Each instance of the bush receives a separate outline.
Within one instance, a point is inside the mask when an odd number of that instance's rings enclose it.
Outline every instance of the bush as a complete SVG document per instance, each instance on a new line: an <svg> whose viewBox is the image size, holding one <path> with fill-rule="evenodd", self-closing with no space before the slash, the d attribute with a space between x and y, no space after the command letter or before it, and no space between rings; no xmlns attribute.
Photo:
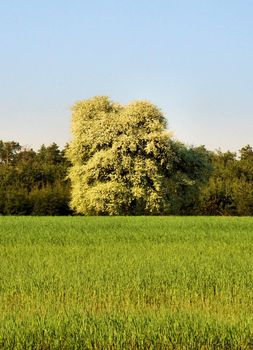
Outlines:
<svg viewBox="0 0 253 350"><path fill-rule="evenodd" d="M29 195L30 202L32 206L32 210L31 215L36 215L40 216L47 215L53 216L58 215L69 215L72 213L69 207L69 191L66 187L62 187L60 185L53 187L45 187L41 189L34 189Z"/></svg>
<svg viewBox="0 0 253 350"><path fill-rule="evenodd" d="M0 206L2 206L2 213L5 215L21 215L19 216L26 215L30 215L32 208L32 206L28 197L27 193L23 190L19 190L19 192L8 192L6 193L4 203Z"/></svg>

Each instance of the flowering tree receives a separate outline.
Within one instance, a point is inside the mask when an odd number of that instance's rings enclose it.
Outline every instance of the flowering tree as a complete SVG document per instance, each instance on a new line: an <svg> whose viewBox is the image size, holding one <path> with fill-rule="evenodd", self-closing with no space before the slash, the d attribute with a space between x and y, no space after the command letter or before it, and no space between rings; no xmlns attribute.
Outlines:
<svg viewBox="0 0 253 350"><path fill-rule="evenodd" d="M166 120L158 108L146 101L140 101L124 106L111 102L107 97L94 97L94 98L76 103L73 108L72 127L73 139L69 146L68 157L72 165L69 175L72 185L72 207L79 213L87 215L115 215L148 214L160 214L168 212L169 207L168 198L168 186L166 174L171 166L171 159L173 152L170 143L170 134L166 129Z"/></svg>

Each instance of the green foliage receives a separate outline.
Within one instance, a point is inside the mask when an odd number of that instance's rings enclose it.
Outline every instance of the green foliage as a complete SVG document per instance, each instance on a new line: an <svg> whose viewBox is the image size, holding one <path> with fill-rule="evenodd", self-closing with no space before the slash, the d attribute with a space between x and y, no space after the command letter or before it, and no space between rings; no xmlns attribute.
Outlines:
<svg viewBox="0 0 253 350"><path fill-rule="evenodd" d="M56 143L52 143L51 145L47 147L44 145L41 146L37 153L37 160L45 164L49 164L54 165L64 163L66 160L64 156L64 151L61 151Z"/></svg>
<svg viewBox="0 0 253 350"><path fill-rule="evenodd" d="M7 349L146 349L251 349L253 340L253 319L252 315L253 295L253 251L252 218L130 217L106 217L28 218L0 217L0 257L1 261L0 278L0 348Z"/></svg>
<svg viewBox="0 0 253 350"><path fill-rule="evenodd" d="M167 175L170 191L169 201L171 204L171 213L175 215L193 215L199 212L199 198L203 187L208 180L212 169L210 159L210 153L203 146L197 147L187 147L181 143L172 141L171 144L175 157L170 163L170 171Z"/></svg>
<svg viewBox="0 0 253 350"><path fill-rule="evenodd" d="M29 200L28 195L26 191L22 189L16 189L15 191L11 190L7 190L9 191L5 194L4 200L4 204L2 209L2 213L5 215L29 215L31 212L31 208L32 206Z"/></svg>
<svg viewBox="0 0 253 350"><path fill-rule="evenodd" d="M127 106L121 106L112 102L106 97L95 97L91 99L79 102L73 107L72 127L73 139L68 148L67 156L73 165L70 170L69 175L72 186L72 207L79 213L87 215L159 215L172 213L176 211L175 204L176 196L182 195L183 188L187 190L187 194L192 191L191 197L198 192L198 184L202 182L206 159L202 151L195 149L188 149L184 146L172 140L170 134L166 129L166 123L165 118L159 109L148 102L142 101L132 103ZM191 171L187 170L190 165ZM180 208L180 204L176 206Z"/></svg>
<svg viewBox="0 0 253 350"><path fill-rule="evenodd" d="M221 152L213 153L212 158L213 172L207 185L203 189L201 197L199 212L202 214L211 215L253 215L253 152L251 146L246 146L239 151L240 155L239 159L237 158L235 153L227 152L223 153Z"/></svg>
<svg viewBox="0 0 253 350"><path fill-rule="evenodd" d="M9 164L15 162L17 155L17 154L21 149L21 147L19 143L13 141L3 142L1 139L0 141L0 164Z"/></svg>
<svg viewBox="0 0 253 350"><path fill-rule="evenodd" d="M66 179L68 163L64 155L64 151L60 151L58 147L55 143L48 147L42 146L37 153L30 149L20 147L18 143L14 142L5 143L0 141L0 152L3 145L5 152L0 153L0 190L0 214L7 215L68 215L72 213L69 207L70 195L70 190L69 183ZM6 148L12 149L12 154L9 150L8 157L6 155Z"/></svg>
<svg viewBox="0 0 253 350"><path fill-rule="evenodd" d="M29 197L30 202L32 207L31 214L32 215L40 216L43 215L53 216L58 215L68 215L73 214L69 207L69 200L70 195L68 186L64 186L60 183L57 184L54 184L54 187L47 186L40 189L34 189L30 192Z"/></svg>

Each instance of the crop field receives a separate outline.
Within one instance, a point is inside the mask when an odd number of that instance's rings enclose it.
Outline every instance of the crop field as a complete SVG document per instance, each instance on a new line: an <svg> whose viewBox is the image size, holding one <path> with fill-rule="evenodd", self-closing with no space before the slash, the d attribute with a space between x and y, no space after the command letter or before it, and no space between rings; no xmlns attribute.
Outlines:
<svg viewBox="0 0 253 350"><path fill-rule="evenodd" d="M0 217L0 349L184 349L253 349L253 218L160 217Z"/></svg>

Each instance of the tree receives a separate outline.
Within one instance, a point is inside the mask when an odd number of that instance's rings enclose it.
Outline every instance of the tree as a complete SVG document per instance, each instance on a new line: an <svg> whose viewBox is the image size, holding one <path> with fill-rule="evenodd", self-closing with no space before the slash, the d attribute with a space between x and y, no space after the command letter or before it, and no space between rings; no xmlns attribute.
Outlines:
<svg viewBox="0 0 253 350"><path fill-rule="evenodd" d="M211 160L211 153L206 150L204 146L194 147L186 147L183 143L172 141L171 144L175 156L170 160L172 172L166 175L170 178L171 187L169 200L171 204L171 213L175 215L197 215L201 214L199 209L201 192L206 183L207 183L212 171Z"/></svg>
<svg viewBox="0 0 253 350"><path fill-rule="evenodd" d="M253 215L253 155L252 148L248 145L239 150L240 158L238 159L235 153L227 152L223 153L220 151L212 154L212 160L213 172L207 184L203 189L201 193L200 210L200 214L213 215Z"/></svg>
<svg viewBox="0 0 253 350"><path fill-rule="evenodd" d="M1 139L0 141L0 163L3 164L8 164L6 165L12 164L15 160L19 151L21 150L21 147L19 143L13 141L3 142Z"/></svg>
<svg viewBox="0 0 253 350"><path fill-rule="evenodd" d="M69 203L70 189L69 182L66 178L67 174L68 162L64 154L65 150L61 151L55 143L47 147L43 145L38 153L27 147L22 147L16 142L6 142L0 141L0 215L68 215L72 213L69 207Z"/></svg>
<svg viewBox="0 0 253 350"><path fill-rule="evenodd" d="M175 147L175 142L172 141L171 135L166 129L166 122L165 118L159 109L147 101L140 101L124 106L111 102L107 97L94 97L94 98L76 103L73 107L72 127L73 139L68 148L67 155L72 164L69 175L72 185L72 208L79 213L87 215L114 215L165 214L173 212L173 199L175 190L176 174L185 175L180 179L186 186L193 186L196 181L188 176L183 169L179 172L175 167L180 151L180 147Z"/></svg>
<svg viewBox="0 0 253 350"><path fill-rule="evenodd" d="M37 154L37 157L38 161L43 162L41 163L53 164L53 165L62 163L64 161L62 153L56 143L52 143L51 145L47 147L43 144L39 150Z"/></svg>
<svg viewBox="0 0 253 350"><path fill-rule="evenodd" d="M253 161L253 150L251 146L249 145L247 145L240 150L239 151L240 155L240 159L242 160L246 160Z"/></svg>
<svg viewBox="0 0 253 350"><path fill-rule="evenodd" d="M24 165L22 164L29 165L27 164L32 165L34 162L36 157L36 153L33 149L26 147L21 147L21 149L19 153L17 154L16 159L16 165Z"/></svg>

